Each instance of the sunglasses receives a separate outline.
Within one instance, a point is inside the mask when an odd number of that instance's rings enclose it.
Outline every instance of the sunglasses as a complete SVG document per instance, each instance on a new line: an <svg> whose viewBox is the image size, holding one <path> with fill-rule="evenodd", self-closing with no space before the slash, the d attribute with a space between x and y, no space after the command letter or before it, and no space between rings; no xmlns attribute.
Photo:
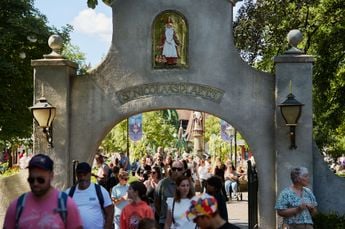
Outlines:
<svg viewBox="0 0 345 229"><path fill-rule="evenodd" d="M31 184L32 184L36 181L35 180L40 184L44 184L45 183L45 179L42 177L30 177L26 180Z"/></svg>
<svg viewBox="0 0 345 229"><path fill-rule="evenodd" d="M174 167L173 166L172 171L183 171L183 168Z"/></svg>
<svg viewBox="0 0 345 229"><path fill-rule="evenodd" d="M119 178L126 181L129 179L127 178Z"/></svg>
<svg viewBox="0 0 345 229"><path fill-rule="evenodd" d="M154 171L152 171L151 174L156 174L156 172Z"/></svg>

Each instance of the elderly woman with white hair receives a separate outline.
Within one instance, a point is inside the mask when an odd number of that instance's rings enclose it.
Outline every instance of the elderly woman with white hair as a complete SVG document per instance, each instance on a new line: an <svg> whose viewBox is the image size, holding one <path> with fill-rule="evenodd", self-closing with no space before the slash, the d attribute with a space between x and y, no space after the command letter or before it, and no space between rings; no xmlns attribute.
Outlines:
<svg viewBox="0 0 345 229"><path fill-rule="evenodd" d="M312 192L307 186L309 185L309 174L307 168L304 167L292 168L291 175L292 185L284 189L280 194L276 202L275 208L279 216L283 217L283 228L296 229L313 229L312 215L315 215L317 212L316 206L317 206L316 198Z"/></svg>

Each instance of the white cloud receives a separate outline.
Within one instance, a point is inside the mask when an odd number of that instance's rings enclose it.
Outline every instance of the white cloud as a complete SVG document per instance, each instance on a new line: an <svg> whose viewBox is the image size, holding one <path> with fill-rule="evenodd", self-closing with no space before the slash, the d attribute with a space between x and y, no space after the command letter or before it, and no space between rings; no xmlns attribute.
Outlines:
<svg viewBox="0 0 345 229"><path fill-rule="evenodd" d="M80 11L78 15L73 19L71 23L75 30L75 31L89 36L93 36L98 38L105 42L110 43L112 34L112 19L111 17L107 17L106 15L102 13L98 13L94 10L90 9L83 9L85 10Z"/></svg>

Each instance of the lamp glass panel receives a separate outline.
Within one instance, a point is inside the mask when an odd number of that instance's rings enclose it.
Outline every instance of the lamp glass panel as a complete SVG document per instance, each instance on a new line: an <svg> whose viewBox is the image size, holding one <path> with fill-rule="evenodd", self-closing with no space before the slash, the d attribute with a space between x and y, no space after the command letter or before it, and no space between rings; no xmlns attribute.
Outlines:
<svg viewBox="0 0 345 229"><path fill-rule="evenodd" d="M40 127L44 128L48 127L49 121L50 115L51 117L51 113L50 109L33 109L33 111L32 112L35 119Z"/></svg>
<svg viewBox="0 0 345 229"><path fill-rule="evenodd" d="M49 110L51 110L51 113L50 118L48 122L48 126L52 126L51 125L56 115L56 109L57 108L53 107Z"/></svg>
<svg viewBox="0 0 345 229"><path fill-rule="evenodd" d="M282 106L281 108L281 112L286 122L286 124L295 124L297 123L297 119L299 116L300 110L300 106Z"/></svg>

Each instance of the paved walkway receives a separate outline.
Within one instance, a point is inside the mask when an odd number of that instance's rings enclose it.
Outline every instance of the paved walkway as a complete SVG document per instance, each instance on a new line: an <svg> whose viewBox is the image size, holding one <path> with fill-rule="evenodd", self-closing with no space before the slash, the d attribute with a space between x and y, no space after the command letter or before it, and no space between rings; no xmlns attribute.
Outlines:
<svg viewBox="0 0 345 229"><path fill-rule="evenodd" d="M227 206L229 218L229 222L234 224L238 226L242 229L248 229L248 194L247 192L243 192L243 199L242 201L232 200L227 203Z"/></svg>

